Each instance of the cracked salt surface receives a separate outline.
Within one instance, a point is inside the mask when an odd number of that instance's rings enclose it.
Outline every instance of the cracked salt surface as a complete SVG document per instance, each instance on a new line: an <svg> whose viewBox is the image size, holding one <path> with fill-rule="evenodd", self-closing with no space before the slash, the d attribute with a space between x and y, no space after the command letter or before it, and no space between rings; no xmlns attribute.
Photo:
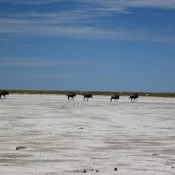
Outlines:
<svg viewBox="0 0 175 175"><path fill-rule="evenodd" d="M62 95L10 95L7 99L0 101L0 175L64 175L95 174L108 175L106 174L133 175L175 175L175 107L175 98L144 97L140 97L137 103L130 103L128 97L121 97L118 103L111 103L108 96L95 96L87 102L84 102L82 96L77 96L74 101L68 101L66 96ZM17 146L23 146L27 148L16 150Z"/></svg>

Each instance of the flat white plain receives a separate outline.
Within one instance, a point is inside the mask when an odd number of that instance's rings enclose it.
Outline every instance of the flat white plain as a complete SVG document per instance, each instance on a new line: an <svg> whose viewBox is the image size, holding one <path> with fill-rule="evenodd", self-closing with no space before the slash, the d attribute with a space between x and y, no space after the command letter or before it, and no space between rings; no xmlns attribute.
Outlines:
<svg viewBox="0 0 175 175"><path fill-rule="evenodd" d="M98 174L105 175L109 174L128 175L175 175L175 98L145 97L140 97L136 103L131 103L128 97L122 96L118 103L110 102L110 96L95 96L87 102L83 100L82 96L77 96L74 101L68 101L66 95L10 95L7 99L0 101L0 175L61 175ZM17 146L24 146L26 149L15 150ZM118 171L114 171L116 167Z"/></svg>

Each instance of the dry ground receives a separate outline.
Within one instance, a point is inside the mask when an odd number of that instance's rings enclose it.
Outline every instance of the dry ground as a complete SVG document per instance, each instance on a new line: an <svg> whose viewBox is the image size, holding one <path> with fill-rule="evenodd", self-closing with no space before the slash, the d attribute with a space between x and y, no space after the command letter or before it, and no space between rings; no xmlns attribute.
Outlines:
<svg viewBox="0 0 175 175"><path fill-rule="evenodd" d="M140 97L137 103L130 103L128 97L121 97L118 103L111 103L108 96L95 96L87 102L83 102L82 96L76 97L75 101L68 101L66 96L62 95L10 95L7 99L0 101L0 175L71 175L90 174L111 175L115 174L120 175L175 175L175 98L166 98ZM17 146L23 146L27 148L16 150ZM117 167L117 171L113 170Z"/></svg>

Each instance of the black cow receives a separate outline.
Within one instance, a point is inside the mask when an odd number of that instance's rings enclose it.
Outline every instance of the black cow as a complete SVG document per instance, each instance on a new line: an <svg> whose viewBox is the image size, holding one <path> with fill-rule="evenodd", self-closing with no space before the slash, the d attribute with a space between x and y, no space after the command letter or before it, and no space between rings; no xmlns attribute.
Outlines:
<svg viewBox="0 0 175 175"><path fill-rule="evenodd" d="M88 99L93 97L92 94L85 94L82 96L84 96L83 100L85 101L86 98L88 102Z"/></svg>
<svg viewBox="0 0 175 175"><path fill-rule="evenodd" d="M9 95L9 92L8 91L0 91L0 98L2 101L2 97L3 95L5 100L6 96L6 95Z"/></svg>
<svg viewBox="0 0 175 175"><path fill-rule="evenodd" d="M112 99L113 100L118 102L118 99L121 97L118 95L115 95L111 96L110 100L112 103Z"/></svg>
<svg viewBox="0 0 175 175"><path fill-rule="evenodd" d="M71 94L67 94L68 99L70 102L70 97L73 101L75 99L73 98L77 96L76 95L75 93L69 93Z"/></svg>
<svg viewBox="0 0 175 175"><path fill-rule="evenodd" d="M137 101L138 96L139 98L138 94L133 94L135 95L132 95L128 98L132 100L130 101L133 102Z"/></svg>

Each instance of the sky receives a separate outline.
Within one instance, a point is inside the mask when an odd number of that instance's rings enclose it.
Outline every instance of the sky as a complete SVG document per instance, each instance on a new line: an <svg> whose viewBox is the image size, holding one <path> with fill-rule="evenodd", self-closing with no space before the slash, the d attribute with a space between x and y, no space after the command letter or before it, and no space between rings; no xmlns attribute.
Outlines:
<svg viewBox="0 0 175 175"><path fill-rule="evenodd" d="M104 91L132 91L167 92L175 92L175 23L175 0L169 0L93 0L0 0L0 89L25 89L48 90L81 90Z"/></svg>

